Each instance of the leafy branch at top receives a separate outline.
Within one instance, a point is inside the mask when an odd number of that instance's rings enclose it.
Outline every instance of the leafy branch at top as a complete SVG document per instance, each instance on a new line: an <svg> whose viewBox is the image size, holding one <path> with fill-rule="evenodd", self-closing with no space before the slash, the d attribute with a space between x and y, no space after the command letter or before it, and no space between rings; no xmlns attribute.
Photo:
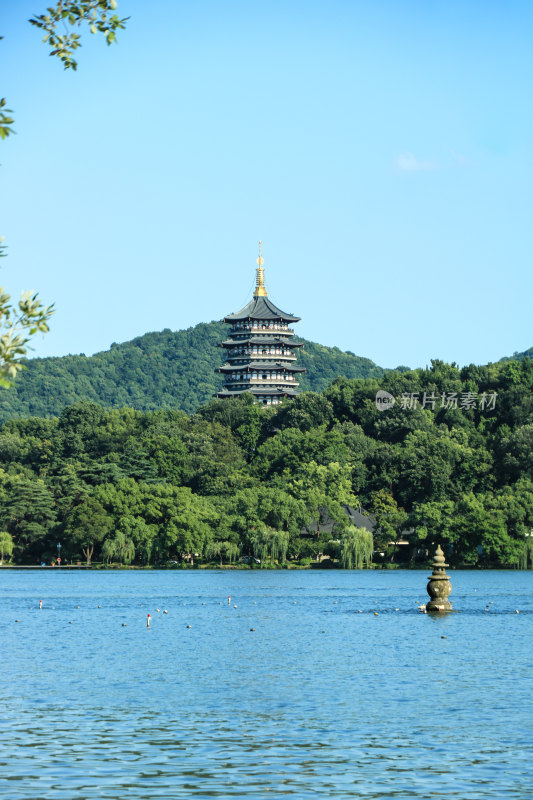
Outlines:
<svg viewBox="0 0 533 800"><path fill-rule="evenodd" d="M108 45L116 41L116 31L124 29L128 18L120 19L114 12L117 6L116 0L89 0L89 2L68 2L64 0L59 0L55 6L47 8L46 13L34 17L29 20L31 24L43 30L45 34L43 40L52 48L50 54L59 58L63 63L65 69L77 70L77 62L73 56L74 51L81 47L81 36L70 28L81 27L85 22L89 27L91 34L102 33Z"/></svg>
<svg viewBox="0 0 533 800"><path fill-rule="evenodd" d="M37 293L30 291L23 291L17 306L10 304L11 297L4 289L0 286L0 387L10 386L13 379L23 367L20 363L20 359L27 355L28 343L31 337L38 332L45 333L49 331L48 321L55 311L53 305L46 307L40 301ZM3 243L4 237L0 237L0 257L6 257L6 247Z"/></svg>
<svg viewBox="0 0 533 800"><path fill-rule="evenodd" d="M57 5L46 8L46 13L31 18L29 22L45 32L43 40L52 48L49 55L58 57L63 63L65 69L77 70L77 62L73 56L74 51L81 47L81 35L71 30L74 26L80 28L85 22L89 27L91 34L102 33L108 45L116 41L116 31L125 29L125 24L129 18L120 19L114 12L117 7L117 0L89 0L89 2L71 2L67 0L58 0ZM5 108L6 101L3 97L0 101L0 139L5 139L15 132L11 126L14 122L11 109Z"/></svg>

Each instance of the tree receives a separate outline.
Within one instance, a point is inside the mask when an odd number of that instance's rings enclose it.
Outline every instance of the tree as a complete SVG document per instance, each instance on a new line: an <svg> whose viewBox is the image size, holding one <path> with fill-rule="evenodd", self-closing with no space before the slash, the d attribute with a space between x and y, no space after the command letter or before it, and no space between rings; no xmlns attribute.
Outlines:
<svg viewBox="0 0 533 800"><path fill-rule="evenodd" d="M521 569L528 569L528 566L533 569L533 536L530 532L525 539L519 561L519 565Z"/></svg>
<svg viewBox="0 0 533 800"><path fill-rule="evenodd" d="M315 558L317 553L318 548L316 546L315 540L308 537L303 537L293 536L290 538L288 552L289 559L300 560L303 558Z"/></svg>
<svg viewBox="0 0 533 800"><path fill-rule="evenodd" d="M278 531L261 524L252 537L252 544L254 556L261 560L262 564L267 561L278 561L285 562L289 541L289 537L287 533L282 531Z"/></svg>
<svg viewBox="0 0 533 800"><path fill-rule="evenodd" d="M47 536L51 532L56 520L55 505L53 495L42 480L31 479L23 475L16 475L8 478L5 485L6 491L6 498L2 516L4 524L13 537L17 550L38 553Z"/></svg>
<svg viewBox="0 0 533 800"><path fill-rule="evenodd" d="M372 560L373 548L373 537L371 532L364 528L352 526L349 526L343 535L341 541L341 563L344 569L362 569L365 564L369 566Z"/></svg>
<svg viewBox="0 0 533 800"><path fill-rule="evenodd" d="M501 445L503 466L506 474L512 479L516 479L522 476L526 476L533 480L533 424L531 423L517 428L507 437L503 439Z"/></svg>
<svg viewBox="0 0 533 800"><path fill-rule="evenodd" d="M72 54L81 46L81 36L74 32L69 32L69 28L80 28L84 23L88 25L91 34L103 33L108 46L116 41L116 31L125 28L125 24L128 18L119 19L117 15L112 13L117 7L117 0L86 0L86 2L71 2L67 0L58 0L56 7L48 7L45 14L37 15L29 20L31 24L44 31L45 35L43 41L52 48L49 56L56 56L62 61L65 70L71 68L75 71L78 65ZM62 33L57 31L62 25Z"/></svg>
<svg viewBox="0 0 533 800"><path fill-rule="evenodd" d="M157 484L153 486L142 485L144 513L147 522L158 526L158 534L154 540L154 553L159 560L177 556L190 558L192 562L196 554L202 555L206 547L213 538L213 531L218 520L218 516L210 499L193 493L189 488Z"/></svg>
<svg viewBox="0 0 533 800"><path fill-rule="evenodd" d="M461 558L464 563L471 564L492 562L504 565L519 564L524 542L516 540L509 533L502 508L498 508L491 495L477 495L472 492L461 494L455 505L452 531L452 541L457 558Z"/></svg>
<svg viewBox="0 0 533 800"><path fill-rule="evenodd" d="M10 534L6 531L0 531L0 563L4 562L3 561L5 556L11 556L13 551L13 540Z"/></svg>
<svg viewBox="0 0 533 800"><path fill-rule="evenodd" d="M87 566L90 566L96 544L104 540L113 528L113 521L99 502L91 497L87 497L81 504L73 508L66 519L66 532L74 546L79 546L87 562Z"/></svg>
<svg viewBox="0 0 533 800"><path fill-rule="evenodd" d="M118 531L112 539L106 539L102 547L102 558L108 563L114 556L122 563L130 564L133 560L135 556L135 547L131 539L125 536L124 532Z"/></svg>
<svg viewBox="0 0 533 800"><path fill-rule="evenodd" d="M206 406L199 409L198 414L206 419L229 428L235 436L250 461L253 456L265 422L265 408L256 403L251 393L245 392L236 398L224 399L214 399Z"/></svg>
<svg viewBox="0 0 533 800"><path fill-rule="evenodd" d="M206 558L219 557L219 561L221 568L223 565L223 557L231 563L233 563L237 557L239 550L238 545L229 541L218 541L218 540L209 543L206 548Z"/></svg>
<svg viewBox="0 0 533 800"><path fill-rule="evenodd" d="M12 380L23 367L20 360L27 355L28 343L33 335L38 332L46 333L49 329L48 323L54 312L53 306L44 307L37 294L31 291L23 291L17 305L11 304L11 296L0 286L0 386L6 387L11 385ZM5 255L0 245L0 257Z"/></svg>
<svg viewBox="0 0 533 800"><path fill-rule="evenodd" d="M454 511L454 503L450 500L443 500L439 501L430 501L426 503L415 504L409 518L411 524L415 527L417 538L422 541L429 539L430 542L449 541L453 537Z"/></svg>
<svg viewBox="0 0 533 800"><path fill-rule="evenodd" d="M149 564L151 559L153 544L158 532L158 525L148 525L142 517L128 515L120 518L119 523L119 531L124 534L132 544L136 559L145 564Z"/></svg>
<svg viewBox="0 0 533 800"><path fill-rule="evenodd" d="M408 516L403 508L399 508L393 496L385 490L381 490L372 494L369 506L369 511L375 518L379 532L380 546L385 546L389 539L395 541L402 528L406 523Z"/></svg>
<svg viewBox="0 0 533 800"><path fill-rule="evenodd" d="M108 565L115 555L116 552L114 539L109 538L105 540L102 546L101 553L101 557L103 561Z"/></svg>
<svg viewBox="0 0 533 800"><path fill-rule="evenodd" d="M282 428L290 427L297 428L301 431L308 431L319 426L330 424L333 418L333 406L324 395L313 392L303 392L291 402L281 406L277 412L272 422L275 427Z"/></svg>

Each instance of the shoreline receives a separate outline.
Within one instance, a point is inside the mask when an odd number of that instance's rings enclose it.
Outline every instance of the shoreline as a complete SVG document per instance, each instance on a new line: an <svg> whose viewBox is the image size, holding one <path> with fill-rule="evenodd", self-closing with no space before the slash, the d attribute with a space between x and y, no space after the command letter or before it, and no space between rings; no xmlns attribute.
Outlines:
<svg viewBox="0 0 533 800"><path fill-rule="evenodd" d="M27 570L60 572L67 571L90 571L97 572L108 571L112 572L121 571L176 571L174 572L209 570L214 571L302 571L306 570L337 571L355 571L392 572L400 570L414 572L432 571L430 565L415 566L403 565L374 565L358 570L346 570L339 566L324 567L319 564L301 565L277 565L265 567L251 567L247 565L214 565L210 564L177 566L154 565L139 566L121 565L64 565L60 567L49 565L17 565L1 564L0 570ZM448 567L449 571L477 571L481 572L490 571L531 572L531 569L518 569L517 567L458 565Z"/></svg>

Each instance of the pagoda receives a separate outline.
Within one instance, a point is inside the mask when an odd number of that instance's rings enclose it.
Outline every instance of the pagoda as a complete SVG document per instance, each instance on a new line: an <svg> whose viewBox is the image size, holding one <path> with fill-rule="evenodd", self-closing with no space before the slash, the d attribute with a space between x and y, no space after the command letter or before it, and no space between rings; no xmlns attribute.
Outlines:
<svg viewBox="0 0 533 800"><path fill-rule="evenodd" d="M264 260L261 255L261 242L259 242L259 256L256 261L257 266L256 286L252 300L240 311L226 316L223 321L231 326L227 338L221 345L227 349L227 361L219 370L225 377L224 389L216 395L220 398L231 398L246 392L251 392L257 402L269 405L276 405L296 396L299 384L297 376L307 370L296 365L296 353L301 344L294 341L294 331L290 326L301 318L283 312L269 299L264 283Z"/></svg>

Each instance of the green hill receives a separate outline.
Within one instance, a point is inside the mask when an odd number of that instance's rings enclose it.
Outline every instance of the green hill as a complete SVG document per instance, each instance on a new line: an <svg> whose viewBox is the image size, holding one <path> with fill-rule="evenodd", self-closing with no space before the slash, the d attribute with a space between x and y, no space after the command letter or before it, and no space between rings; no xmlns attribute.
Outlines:
<svg viewBox="0 0 533 800"><path fill-rule="evenodd" d="M523 360L526 358L533 358L533 346L527 350L523 352L516 352L510 357L504 357L500 359L500 362L507 362L513 360Z"/></svg>
<svg viewBox="0 0 533 800"><path fill-rule="evenodd" d="M227 326L221 322L200 323L192 328L175 332L168 329L146 334L128 342L112 345L110 349L91 356L74 355L52 358L37 358L26 361L26 370L18 376L12 389L0 392L0 422L17 417L59 415L64 407L86 399L110 408L129 406L142 410L172 409L179 408L190 413L210 400L222 386L222 376L215 370L223 363L225 355L219 344L227 336ZM309 370L302 378L301 388L321 391L338 376L349 378L381 377L384 371L370 360L301 339L304 345L298 361Z"/></svg>

